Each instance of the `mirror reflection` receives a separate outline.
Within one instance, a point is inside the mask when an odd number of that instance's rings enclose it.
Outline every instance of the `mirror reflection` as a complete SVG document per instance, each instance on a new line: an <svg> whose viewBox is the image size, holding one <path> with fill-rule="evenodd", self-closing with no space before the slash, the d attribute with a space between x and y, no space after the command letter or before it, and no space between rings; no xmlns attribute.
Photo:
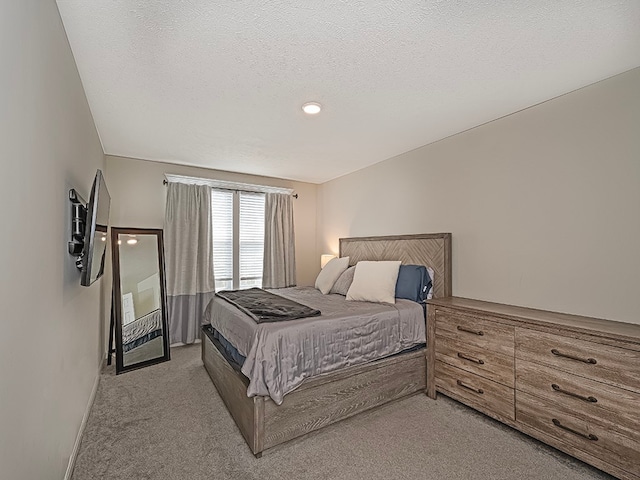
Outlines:
<svg viewBox="0 0 640 480"><path fill-rule="evenodd" d="M116 320L116 350L118 371L130 369L168 359L168 343L165 318L162 261L161 231L136 229L128 229L114 228L112 235L114 242L114 288Z"/></svg>

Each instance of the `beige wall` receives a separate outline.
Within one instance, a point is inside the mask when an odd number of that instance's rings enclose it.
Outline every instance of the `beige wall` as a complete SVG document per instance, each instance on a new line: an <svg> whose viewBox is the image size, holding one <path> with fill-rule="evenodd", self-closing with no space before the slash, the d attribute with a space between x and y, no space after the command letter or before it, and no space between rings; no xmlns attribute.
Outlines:
<svg viewBox="0 0 640 480"><path fill-rule="evenodd" d="M316 195L317 185L280 179L242 174L112 156L106 156L106 179L112 198L111 225L116 226L129 227L162 228L164 220L166 187L162 184L165 173L233 181L245 183L292 188L300 197L294 200L294 219L296 231L296 250L297 280L299 285L313 285L319 266L319 258L316 254Z"/></svg>
<svg viewBox="0 0 640 480"><path fill-rule="evenodd" d="M74 187L87 199L97 167L103 169L104 155L55 3L51 0L0 2L0 106L0 157L2 164L2 187L0 191L0 215L4 229L0 239L0 451L0 477L13 480L62 479L99 371L104 344L100 299L100 281L90 287L81 287L79 271L75 267L74 258L67 253L67 242L70 238L70 204L67 191Z"/></svg>
<svg viewBox="0 0 640 480"><path fill-rule="evenodd" d="M453 290L455 295L619 320L640 323L640 247L640 68L629 72L321 185L318 190L318 252L337 252L337 239L342 236L436 232L453 232Z"/></svg>

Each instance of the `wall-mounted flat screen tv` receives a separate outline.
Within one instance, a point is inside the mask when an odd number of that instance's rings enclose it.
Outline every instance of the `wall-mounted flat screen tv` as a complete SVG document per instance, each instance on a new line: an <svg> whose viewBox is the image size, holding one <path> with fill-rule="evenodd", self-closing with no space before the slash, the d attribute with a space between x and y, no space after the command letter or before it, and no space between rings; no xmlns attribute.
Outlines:
<svg viewBox="0 0 640 480"><path fill-rule="evenodd" d="M88 286L95 282L104 272L105 255L107 243L107 233L109 222L110 198L101 170L97 170L95 178L93 183L89 200L86 207L86 224L84 240L84 245L81 257L81 285Z"/></svg>

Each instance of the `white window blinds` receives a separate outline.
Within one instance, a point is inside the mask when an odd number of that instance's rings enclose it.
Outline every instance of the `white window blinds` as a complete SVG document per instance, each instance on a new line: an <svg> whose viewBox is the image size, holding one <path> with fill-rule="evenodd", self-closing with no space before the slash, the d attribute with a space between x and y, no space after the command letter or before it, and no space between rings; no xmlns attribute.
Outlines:
<svg viewBox="0 0 640 480"><path fill-rule="evenodd" d="M265 205L265 195L260 193L239 192L239 200L240 204L239 215L239 238L240 288L261 287L262 283L264 239Z"/></svg>
<svg viewBox="0 0 640 480"><path fill-rule="evenodd" d="M216 290L258 287L262 287L263 254L264 246L264 219L265 195L261 193L212 189L214 271Z"/></svg>
<svg viewBox="0 0 640 480"><path fill-rule="evenodd" d="M218 190L212 189L212 212L213 248L215 287L216 291L233 288L233 208L234 192L230 191Z"/></svg>

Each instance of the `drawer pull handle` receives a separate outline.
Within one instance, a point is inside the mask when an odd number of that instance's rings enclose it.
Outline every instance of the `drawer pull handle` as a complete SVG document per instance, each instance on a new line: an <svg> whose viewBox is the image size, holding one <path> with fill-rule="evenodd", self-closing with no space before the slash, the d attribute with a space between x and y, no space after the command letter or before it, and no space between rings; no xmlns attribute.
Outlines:
<svg viewBox="0 0 640 480"><path fill-rule="evenodd" d="M554 348L551 351L552 354L558 356L563 357L582 362L590 364L597 364L597 360L593 358L586 358L586 359L576 356L569 354L563 353L558 350Z"/></svg>
<svg viewBox="0 0 640 480"><path fill-rule="evenodd" d="M480 365L484 365L484 360L475 358L464 354L459 352L458 351L457 355L459 358L470 361L476 363Z"/></svg>
<svg viewBox="0 0 640 480"><path fill-rule="evenodd" d="M573 429L564 425L562 425L560 421L554 418L553 417L552 422L555 426L556 426L560 428L583 438L594 441L598 441L598 437L596 435L592 434L586 434Z"/></svg>
<svg viewBox="0 0 640 480"><path fill-rule="evenodd" d="M577 398L584 401L592 403L596 403L598 401L595 397L591 396L586 396L576 393L572 392L562 389L559 385L555 384L552 384L551 386L553 390L566 395Z"/></svg>
<svg viewBox="0 0 640 480"><path fill-rule="evenodd" d="M485 333L481 330L475 330L461 326L458 325L456 328L457 328L457 330L465 332L474 334L479 336L483 336L484 334Z"/></svg>
<svg viewBox="0 0 640 480"><path fill-rule="evenodd" d="M480 388L476 388L467 384L460 380L457 380L457 385L472 391L479 394L483 394L484 392L484 390Z"/></svg>

